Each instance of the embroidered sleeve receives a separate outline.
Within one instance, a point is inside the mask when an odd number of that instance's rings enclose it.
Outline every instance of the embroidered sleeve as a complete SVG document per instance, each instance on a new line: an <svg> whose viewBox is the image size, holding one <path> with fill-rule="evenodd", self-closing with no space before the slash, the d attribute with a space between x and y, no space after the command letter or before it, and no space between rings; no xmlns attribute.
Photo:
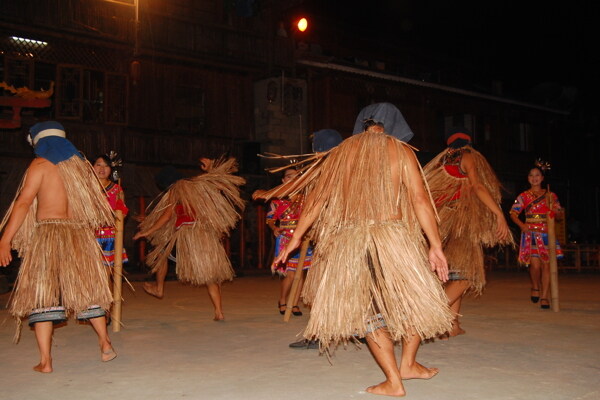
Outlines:
<svg viewBox="0 0 600 400"><path fill-rule="evenodd" d="M515 201L511 208L510 213L515 213L513 214L519 215L522 211L524 207L524 200L522 195L519 195Z"/></svg>

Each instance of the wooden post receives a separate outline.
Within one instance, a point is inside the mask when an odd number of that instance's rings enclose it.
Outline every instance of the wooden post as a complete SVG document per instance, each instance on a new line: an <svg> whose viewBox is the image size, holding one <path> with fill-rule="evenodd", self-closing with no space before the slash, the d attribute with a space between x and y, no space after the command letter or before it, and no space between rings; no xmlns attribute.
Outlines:
<svg viewBox="0 0 600 400"><path fill-rule="evenodd" d="M299 286L303 279L303 275L304 263L306 256L309 244L309 240L305 239L302 243L300 251L299 258L295 274L290 291L287 301L288 307L287 305L286 310L284 316L284 322L288 322L291 316L292 310L293 305L296 298Z"/></svg>
<svg viewBox="0 0 600 400"><path fill-rule="evenodd" d="M122 263L123 247L123 235L124 219L122 210L116 210L115 235L115 248L113 274L113 294L114 302L112 312L113 328L113 332L119 332L121 327L122 292L122 277L123 267Z"/></svg>
<svg viewBox="0 0 600 400"><path fill-rule="evenodd" d="M257 268L262 269L264 268L265 248L265 212L264 208L262 204L256 204L257 216L257 233L258 237L257 250Z"/></svg>
<svg viewBox="0 0 600 400"><path fill-rule="evenodd" d="M245 266L245 253L246 249L245 236L245 223L244 219L246 214L242 214L240 221L239 230L239 269L243 270Z"/></svg>
<svg viewBox="0 0 600 400"><path fill-rule="evenodd" d="M546 194L546 203L548 208L547 219L547 228L548 240L549 256L551 300L551 307L554 312L560 312L559 301L558 274L558 270L556 252L556 243L555 220L552 209L553 207L552 195L550 191L550 187L548 184Z"/></svg>

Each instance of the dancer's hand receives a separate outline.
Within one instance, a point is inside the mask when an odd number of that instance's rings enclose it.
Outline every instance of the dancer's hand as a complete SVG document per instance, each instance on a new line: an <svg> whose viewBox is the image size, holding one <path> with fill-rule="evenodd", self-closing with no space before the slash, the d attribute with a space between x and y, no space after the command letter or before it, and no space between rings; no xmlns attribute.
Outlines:
<svg viewBox="0 0 600 400"><path fill-rule="evenodd" d="M0 242L0 266L5 267L9 265L12 260L11 247L9 243Z"/></svg>
<svg viewBox="0 0 600 400"><path fill-rule="evenodd" d="M428 256L431 268L432 271L436 272L437 276L445 283L448 279L448 266L446 258L443 252L441 247L430 247Z"/></svg>
<svg viewBox="0 0 600 400"><path fill-rule="evenodd" d="M137 222L143 222L146 217L145 215L136 214L131 217Z"/></svg>
<svg viewBox="0 0 600 400"><path fill-rule="evenodd" d="M503 215L498 215L496 218L497 225L496 234L499 240L502 241L507 240L509 237L510 233L508 225Z"/></svg>
<svg viewBox="0 0 600 400"><path fill-rule="evenodd" d="M201 170L206 171L210 171L208 170L212 169L213 164L213 160L206 158L201 158L199 160L200 162L200 166Z"/></svg>
<svg viewBox="0 0 600 400"><path fill-rule="evenodd" d="M144 231L140 231L134 235L132 239L135 240L142 238L147 236L148 233Z"/></svg>
<svg viewBox="0 0 600 400"><path fill-rule="evenodd" d="M252 197L253 200L257 200L261 199L261 197L265 192L266 194L266 190L260 189L258 189L253 192Z"/></svg>
<svg viewBox="0 0 600 400"><path fill-rule="evenodd" d="M298 248L301 242L302 241L294 236L292 236L292 237L286 246L280 253L277 258L273 261L273 266L277 266L278 264L283 263L288 259L289 254L297 248Z"/></svg>

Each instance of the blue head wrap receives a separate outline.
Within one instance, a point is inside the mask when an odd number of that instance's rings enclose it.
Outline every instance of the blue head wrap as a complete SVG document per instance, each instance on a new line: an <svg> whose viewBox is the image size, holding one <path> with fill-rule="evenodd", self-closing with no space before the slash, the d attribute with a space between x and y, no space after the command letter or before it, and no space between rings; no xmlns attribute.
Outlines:
<svg viewBox="0 0 600 400"><path fill-rule="evenodd" d="M323 129L313 133L313 152L324 152L329 150L335 147L343 141L342 137L338 131L331 129Z"/></svg>
<svg viewBox="0 0 600 400"><path fill-rule="evenodd" d="M57 164L70 158L74 155L83 158L79 152L70 141L65 138L65 131L63 126L59 123L55 121L46 121L35 124L31 127L28 139L34 148L34 151L37 156L44 158L55 164Z"/></svg>
<svg viewBox="0 0 600 400"><path fill-rule="evenodd" d="M363 108L360 112L356 120L353 132L354 135L364 131L363 125L365 120L372 119L376 122L384 124L385 133L405 142L410 141L414 136L414 134L407 123L399 109L391 103L375 103Z"/></svg>

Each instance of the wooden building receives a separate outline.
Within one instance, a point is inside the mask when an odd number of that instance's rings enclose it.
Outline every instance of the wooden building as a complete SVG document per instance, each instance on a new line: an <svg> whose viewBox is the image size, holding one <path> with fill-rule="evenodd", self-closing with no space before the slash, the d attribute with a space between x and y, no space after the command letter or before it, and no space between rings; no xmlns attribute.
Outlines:
<svg viewBox="0 0 600 400"><path fill-rule="evenodd" d="M475 133L475 146L486 155L507 188L507 205L524 184L527 170L536 157L551 159L556 166L559 195L566 200L568 152L564 151L568 112L506 98L490 79L486 90L474 90L468 78L475 77L474 69L446 68L447 75L427 74L431 66L444 61L425 57L399 55L388 47L376 46L350 32L342 32L333 24L318 23L315 32L305 35L295 32L289 23L295 7L302 4L301 0L272 0L257 2L210 0L5 0L0 3L0 81L41 91L56 82L50 108L21 110L21 128L0 130L0 207L6 210L22 172L32 154L24 138L29 127L39 119L56 119L65 125L69 139L89 157L115 149L124 159L124 184L131 205L142 195L149 199L158 193L153 181L154 174L165 165L173 165L189 174L194 174L199 156L216 156L226 152L239 158L242 172L248 179L247 193L278 181L267 176L255 153L267 151L283 153L310 152L310 132L331 127L348 137L360 108L374 102L387 101L399 106L416 135L411 144L421 149L424 162L442 149L444 127L463 124ZM244 230L255 233L259 224L252 204L247 213ZM236 234L237 248L252 248L256 234ZM239 264L259 265L254 254L239 260ZM1 118L9 118L12 110L0 105ZM136 224L129 220L127 231L132 234Z"/></svg>

